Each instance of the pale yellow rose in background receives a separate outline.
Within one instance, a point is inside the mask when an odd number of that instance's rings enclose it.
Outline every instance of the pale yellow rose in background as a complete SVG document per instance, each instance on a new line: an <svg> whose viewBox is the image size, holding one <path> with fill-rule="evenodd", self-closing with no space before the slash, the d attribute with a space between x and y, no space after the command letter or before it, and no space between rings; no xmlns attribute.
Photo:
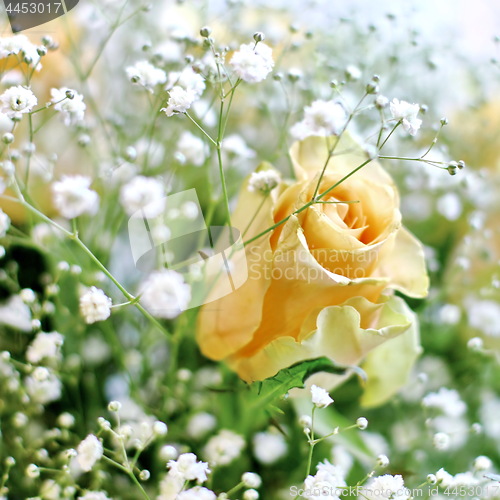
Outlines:
<svg viewBox="0 0 500 500"><path fill-rule="evenodd" d="M368 391L364 403L372 405L387 399L406 381L408 366L400 374L378 371L379 360L385 364L386 351L380 351L386 340L401 336L407 340L389 342L396 350L402 349L395 357L406 355L405 362L410 365L418 352L418 333L414 315L402 300L393 295L394 289L412 297L425 297L428 285L422 245L401 225L398 191L391 178L378 163L373 161L331 191L317 203L299 213L293 214L312 199L328 150L337 138L312 137L292 145L291 154L297 179L292 185L282 185L264 200L262 193L250 192L244 184L232 221L233 225L246 233L244 239L248 240L287 216L287 222L246 246L249 280L232 294L203 306L199 314L197 338L202 351L209 358L226 361L245 381L261 380L298 361L325 356L344 366L357 364L367 357ZM329 162L318 193L326 191L367 159L366 153L344 134ZM249 222L256 211L257 215L248 229Z"/></svg>

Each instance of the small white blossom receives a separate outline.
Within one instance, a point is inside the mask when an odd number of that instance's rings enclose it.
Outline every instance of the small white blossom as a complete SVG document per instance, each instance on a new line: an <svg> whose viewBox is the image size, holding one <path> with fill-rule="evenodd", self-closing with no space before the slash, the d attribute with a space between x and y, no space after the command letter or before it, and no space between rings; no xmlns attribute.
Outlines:
<svg viewBox="0 0 500 500"><path fill-rule="evenodd" d="M459 394L456 390L443 387L438 390L440 391L427 394L422 400L423 406L427 408L435 408L441 411L446 415L450 417L459 417L463 415L467 408L465 403L460 398Z"/></svg>
<svg viewBox="0 0 500 500"><path fill-rule="evenodd" d="M405 101L400 101L394 97L390 104L390 110L393 118L402 122L403 127L410 135L415 136L423 121L416 117L420 110L420 106L417 104L411 104Z"/></svg>
<svg viewBox="0 0 500 500"><path fill-rule="evenodd" d="M79 496L77 500L113 500L109 497L108 497L106 493L102 491L86 491L83 496Z"/></svg>
<svg viewBox="0 0 500 500"><path fill-rule="evenodd" d="M207 479L207 474L211 473L207 462L198 461L196 455L192 453L186 453L180 455L177 460L170 460L167 465L171 475L181 478L184 481L190 481L195 480L199 483L204 483Z"/></svg>
<svg viewBox="0 0 500 500"><path fill-rule="evenodd" d="M191 299L191 290L189 284L185 283L182 275L172 270L163 270L153 272L149 276L142 284L140 288L141 301L146 308L154 315L161 318L172 319L179 315L183 311L187 308Z"/></svg>
<svg viewBox="0 0 500 500"><path fill-rule="evenodd" d="M167 107L160 109L169 117L175 114L181 113L185 113L197 99L197 95L194 91L190 89L186 90L179 86L174 86L169 92L169 98L167 102Z"/></svg>
<svg viewBox="0 0 500 500"><path fill-rule="evenodd" d="M111 312L112 300L100 289L92 285L80 298L79 303L80 311L88 325L99 321L104 321L109 317Z"/></svg>
<svg viewBox="0 0 500 500"><path fill-rule="evenodd" d="M498 302L491 300L482 300L470 299L466 301L468 320L471 327L478 330L491 337L500 338L500 323L498 319L500 316L500 305Z"/></svg>
<svg viewBox="0 0 500 500"><path fill-rule="evenodd" d="M4 237L10 227L10 223L11 223L9 216L4 212L0 208L0 237Z"/></svg>
<svg viewBox="0 0 500 500"><path fill-rule="evenodd" d="M435 476L439 485L440 485L444 488L450 487L453 481L453 476L448 473L447 471L442 468L436 472Z"/></svg>
<svg viewBox="0 0 500 500"><path fill-rule="evenodd" d="M54 109L62 113L65 125L67 126L81 122L83 120L86 107L85 103L83 101L83 95L82 95L71 89L63 87L59 89L55 88L51 88L51 100L54 105ZM67 95L67 93L71 93L72 97L71 100Z"/></svg>
<svg viewBox="0 0 500 500"><path fill-rule="evenodd" d="M310 475L307 477L304 483L304 489L306 493L305 498L312 500L318 499L318 492L322 498L333 500L339 500L339 496L340 488L345 487L346 483L342 471L337 467L326 460L317 466L317 472L314 476Z"/></svg>
<svg viewBox="0 0 500 500"><path fill-rule="evenodd" d="M17 113L28 113L32 111L33 107L37 105L37 99L31 90L25 87L18 85L10 88L0 95L0 111L10 118L14 117Z"/></svg>
<svg viewBox="0 0 500 500"><path fill-rule="evenodd" d="M357 67L353 65L350 65L346 67L345 72L348 79L355 81L360 79L362 75L362 74L361 70Z"/></svg>
<svg viewBox="0 0 500 500"><path fill-rule="evenodd" d="M396 500L406 500L410 498L410 491L405 488L403 479L401 475L392 476L392 475L387 474L385 475L376 477L370 480L363 489L361 498L371 500L385 500L389 499Z"/></svg>
<svg viewBox="0 0 500 500"><path fill-rule="evenodd" d="M304 119L293 126L290 133L298 140L302 140L310 136L324 136L339 135L345 127L348 119L348 115L343 105L337 101L329 101L317 100L305 108L304 115Z"/></svg>
<svg viewBox="0 0 500 500"><path fill-rule="evenodd" d="M54 197L54 204L62 216L69 219L77 217L85 213L94 214L97 212L99 204L99 197L97 193L89 188L92 179L84 176L77 175L75 176L63 176L61 180L53 184L52 189Z"/></svg>
<svg viewBox="0 0 500 500"><path fill-rule="evenodd" d="M248 146L244 140L240 135L236 134L232 134L223 139L222 148L226 153L232 154L240 158L245 159L250 159L255 158L256 154L255 151L248 147Z"/></svg>
<svg viewBox="0 0 500 500"><path fill-rule="evenodd" d="M334 400L330 396L326 390L313 384L311 387L312 403L318 408L325 408L334 402Z"/></svg>
<svg viewBox="0 0 500 500"><path fill-rule="evenodd" d="M257 172L253 172L250 177L248 183L248 190L251 192L257 192L268 193L278 186L280 182L280 177L279 173L274 170L269 169L267 170L262 170Z"/></svg>
<svg viewBox="0 0 500 500"><path fill-rule="evenodd" d="M389 458L385 455L382 454L377 457L377 465L382 468L384 468L388 467L389 463L390 463Z"/></svg>
<svg viewBox="0 0 500 500"><path fill-rule="evenodd" d="M433 445L436 449L441 451L446 450L449 448L450 442L450 436L447 434L443 432L439 432L433 435Z"/></svg>
<svg viewBox="0 0 500 500"><path fill-rule="evenodd" d="M60 348L63 344L64 338L60 333L54 332L49 333L39 332L28 347L26 354L26 359L31 363L37 364L43 359L52 359L56 360L61 358Z"/></svg>
<svg viewBox="0 0 500 500"><path fill-rule="evenodd" d="M359 417L356 421L356 426L361 430L365 430L368 426L368 420L364 417Z"/></svg>
<svg viewBox="0 0 500 500"><path fill-rule="evenodd" d="M37 46L30 41L25 35L15 35L10 37L0 37L0 58L5 58L11 55L21 55L21 53L31 61L30 64L33 67L41 68L40 62L40 57L37 51Z"/></svg>
<svg viewBox="0 0 500 500"><path fill-rule="evenodd" d="M180 493L176 498L176 500L216 500L216 496L214 492L208 489L203 487L198 486L193 488L186 490Z"/></svg>
<svg viewBox="0 0 500 500"><path fill-rule="evenodd" d="M254 435L253 440L253 449L256 459L264 465L269 465L274 463L286 455L288 448L287 444L283 435L277 431L270 431L266 432L261 432Z"/></svg>
<svg viewBox="0 0 500 500"><path fill-rule="evenodd" d="M245 487L250 488L258 488L260 487L262 483L262 479L261 478L258 474L251 472L245 472L242 476L241 481L244 485Z"/></svg>
<svg viewBox="0 0 500 500"><path fill-rule="evenodd" d="M238 51L234 53L230 61L230 64L237 76L243 80L250 83L255 83L263 81L272 70L274 63L272 56L272 49L264 43L258 43L255 47L254 43L241 45Z"/></svg>
<svg viewBox="0 0 500 500"><path fill-rule="evenodd" d="M484 471L490 469L492 466L492 461L487 457L482 455L475 458L473 465L474 469L478 471Z"/></svg>
<svg viewBox="0 0 500 500"><path fill-rule="evenodd" d="M201 412L193 415L189 420L186 427L186 431L189 436L194 439L200 439L211 431L216 427L217 422L215 417L211 414L205 412Z"/></svg>
<svg viewBox="0 0 500 500"><path fill-rule="evenodd" d="M207 144L200 138L195 136L188 131L184 131L181 135L177 144L177 151L176 156L179 161L184 164L185 163L196 166L202 166L208 156L209 150Z"/></svg>
<svg viewBox="0 0 500 500"><path fill-rule="evenodd" d="M170 90L176 87L180 87L187 91L193 92L196 97L197 98L201 97L206 86L203 76L195 72L190 66L179 72L173 72L169 73L166 89Z"/></svg>
<svg viewBox="0 0 500 500"><path fill-rule="evenodd" d="M153 93L153 89L154 87L167 81L167 76L164 71L154 66L146 60L135 62L135 65L127 67L126 72L129 79L135 84L145 87L149 92Z"/></svg>
<svg viewBox="0 0 500 500"><path fill-rule="evenodd" d="M81 441L77 448L77 453L76 460L81 469L86 472L90 471L98 460L102 459L103 453L103 447L102 443L95 435L90 434L82 441Z"/></svg>
<svg viewBox="0 0 500 500"><path fill-rule="evenodd" d="M389 104L389 100L386 96L382 95L378 95L375 100L375 104L377 108L382 109L388 106Z"/></svg>
<svg viewBox="0 0 500 500"><path fill-rule="evenodd" d="M209 463L216 466L227 465L240 456L242 451L245 446L245 441L242 436L226 429L222 429L219 433L211 438L210 439L204 449L204 453Z"/></svg>
<svg viewBox="0 0 500 500"><path fill-rule="evenodd" d="M254 489L247 489L243 494L243 500L258 500L259 498L259 493Z"/></svg>
<svg viewBox="0 0 500 500"><path fill-rule="evenodd" d="M158 180L150 177L140 176L136 176L121 188L120 195L120 201L126 213L130 216L139 211L143 211L143 215L148 218L154 218L161 214L165 207L165 195L163 183Z"/></svg>
<svg viewBox="0 0 500 500"><path fill-rule="evenodd" d="M49 372L47 377L42 380L34 376L28 376L25 380L25 384L26 390L32 401L42 404L42 405L50 403L59 399L62 393L62 385L60 380L54 373Z"/></svg>

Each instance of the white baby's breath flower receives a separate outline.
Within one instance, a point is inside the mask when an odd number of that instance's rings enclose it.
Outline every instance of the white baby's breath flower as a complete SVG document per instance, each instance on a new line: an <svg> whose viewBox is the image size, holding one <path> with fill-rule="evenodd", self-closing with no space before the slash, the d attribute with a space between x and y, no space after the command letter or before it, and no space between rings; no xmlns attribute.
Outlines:
<svg viewBox="0 0 500 500"><path fill-rule="evenodd" d="M61 180L52 184L52 189L54 197L54 204L62 216L69 219L77 217L85 213L94 214L97 212L99 204L99 197L97 193L89 188L91 183L91 179L84 176L77 175L75 176L63 176Z"/></svg>
<svg viewBox="0 0 500 500"><path fill-rule="evenodd" d="M88 325L99 321L104 321L109 317L111 312L112 300L100 289L92 285L80 298L79 303L80 311Z"/></svg>
<svg viewBox="0 0 500 500"><path fill-rule="evenodd" d="M170 90L176 87L180 87L187 91L193 92L197 98L201 97L206 86L203 76L195 72L190 66L179 72L169 72L166 89Z"/></svg>
<svg viewBox="0 0 500 500"><path fill-rule="evenodd" d="M90 434L82 441L81 441L77 448L77 453L76 460L81 469L86 472L90 471L94 466L96 462L102 458L103 454L103 447L102 443L94 434Z"/></svg>
<svg viewBox="0 0 500 500"><path fill-rule="evenodd" d="M466 301L466 306L469 325L473 328L478 330L491 337L500 338L500 322L497 320L500 316L500 305L497 301L485 299L486 300L478 300L474 298L468 298Z"/></svg>
<svg viewBox="0 0 500 500"><path fill-rule="evenodd" d="M169 117L175 114L184 113L188 110L198 97L194 91L190 89L186 90L179 86L174 86L169 92L169 98L167 102L167 107L160 109Z"/></svg>
<svg viewBox="0 0 500 500"><path fill-rule="evenodd" d="M83 495L78 497L78 500L113 500L103 491L86 491Z"/></svg>
<svg viewBox="0 0 500 500"><path fill-rule="evenodd" d="M438 450L443 451L448 449L450 444L450 436L447 434L443 432L439 432L433 435L433 446Z"/></svg>
<svg viewBox="0 0 500 500"><path fill-rule="evenodd" d="M172 270L162 270L158 271L153 271L140 287L141 301L146 308L154 315L161 318L172 319L177 316L188 307L191 296L191 289L189 284L185 283L182 275Z"/></svg>
<svg viewBox="0 0 500 500"><path fill-rule="evenodd" d="M248 190L251 192L261 192L266 194L273 190L276 186L277 187L280 181L280 177L279 173L274 170L269 169L252 173L248 182Z"/></svg>
<svg viewBox="0 0 500 500"><path fill-rule="evenodd" d="M262 481L261 477L257 474L252 472L245 472L242 476L241 481L244 485L245 487L250 488L260 488Z"/></svg>
<svg viewBox="0 0 500 500"><path fill-rule="evenodd" d="M319 408L325 408L334 402L334 401L330 396L326 390L313 384L311 388L312 401L315 406Z"/></svg>
<svg viewBox="0 0 500 500"><path fill-rule="evenodd" d="M238 157L245 159L250 159L255 158L256 154L255 151L248 147L248 146L244 140L240 135L236 134L232 134L223 139L222 148L226 153L232 154Z"/></svg>
<svg viewBox="0 0 500 500"><path fill-rule="evenodd" d="M260 432L254 435L253 440L253 449L254 455L259 462L265 465L273 464L283 457L288 452L288 447L284 437L279 431L268 431L266 432Z"/></svg>
<svg viewBox="0 0 500 500"><path fill-rule="evenodd" d="M310 136L324 136L339 135L345 127L348 119L348 115L343 105L337 101L329 101L317 100L305 108L304 113L304 119L293 126L291 130L292 136L298 140L302 140Z"/></svg>
<svg viewBox="0 0 500 500"><path fill-rule="evenodd" d="M59 333L55 332L48 333L40 332L37 335L28 347L26 354L26 359L31 363L38 363L43 359L60 359L61 355L60 350L64 340L63 336Z"/></svg>
<svg viewBox="0 0 500 500"><path fill-rule="evenodd" d="M171 475L180 478L184 481L190 481L195 480L199 483L203 483L207 480L207 476L210 472L207 462L198 461L197 456L192 453L183 453L175 460L170 460L167 465Z"/></svg>
<svg viewBox="0 0 500 500"><path fill-rule="evenodd" d="M186 427L187 434L194 439L200 439L215 428L217 423L215 416L209 413L205 412L201 412L193 415L189 420Z"/></svg>
<svg viewBox="0 0 500 500"><path fill-rule="evenodd" d="M317 498L318 492L321 494L321 498L335 500L339 500L339 493L346 484L342 471L337 467L326 460L317 466L317 472L314 476L309 475L304 482L305 498L313 500Z"/></svg>
<svg viewBox="0 0 500 500"><path fill-rule="evenodd" d="M10 227L10 222L11 224L10 218L7 214L0 209L0 237L4 237Z"/></svg>
<svg viewBox="0 0 500 500"><path fill-rule="evenodd" d="M238 51L234 53L230 61L230 64L237 76L248 83L255 83L263 81L272 70L274 63L272 56L272 49L264 43L257 44L251 43L241 45Z"/></svg>
<svg viewBox="0 0 500 500"><path fill-rule="evenodd" d="M390 104L390 110L393 118L402 122L403 127L410 135L415 136L423 121L416 117L420 110L420 106L417 104L411 104L405 101L400 101L394 97Z"/></svg>
<svg viewBox="0 0 500 500"><path fill-rule="evenodd" d="M0 37L0 58L5 58L11 55L21 55L29 61L29 65L33 67L37 66L37 70L41 68L40 62L40 56L37 51L37 46L30 41L25 35L16 35L9 37Z"/></svg>
<svg viewBox="0 0 500 500"><path fill-rule="evenodd" d="M247 489L243 494L243 500L258 500L259 498L259 494L257 490L253 489Z"/></svg>
<svg viewBox="0 0 500 500"><path fill-rule="evenodd" d="M393 500L406 500L410 498L410 492L405 488L403 479L401 475L391 475L387 474L385 475L376 477L370 480L362 490L362 496L360 497L369 500L386 500L389 498Z"/></svg>
<svg viewBox="0 0 500 500"><path fill-rule="evenodd" d="M463 415L467 408L465 403L460 399L460 395L456 390L443 387L441 387L438 392L433 392L426 395L422 400L423 406L427 408L435 408L439 410L449 417L459 417Z"/></svg>
<svg viewBox="0 0 500 500"><path fill-rule="evenodd" d="M180 493L176 498L176 500L216 500L216 496L214 492L204 487L197 486L193 488L186 490Z"/></svg>
<svg viewBox="0 0 500 500"><path fill-rule="evenodd" d="M28 113L32 111L33 107L37 105L37 99L31 90L25 87L18 85L10 88L0 95L0 111L10 118L11 118L20 113Z"/></svg>
<svg viewBox="0 0 500 500"><path fill-rule="evenodd" d="M165 83L167 80L167 75L163 70L156 67L144 59L143 61L136 62L133 66L126 67L126 72L128 77L134 84L142 86L152 93L155 86Z"/></svg>
<svg viewBox="0 0 500 500"><path fill-rule="evenodd" d="M356 421L356 426L361 430L365 430L368 426L368 420L364 417L359 417Z"/></svg>
<svg viewBox="0 0 500 500"><path fill-rule="evenodd" d="M51 101L54 105L54 109L62 113L65 125L67 126L81 122L83 120L86 107L85 103L83 101L83 95L69 88L64 87L59 89L55 88L51 88Z"/></svg>
<svg viewBox="0 0 500 500"><path fill-rule="evenodd" d="M61 397L62 389L62 385L60 380L54 373L49 371L48 376L41 380L33 375L25 378L25 388L32 401L44 405L57 400Z"/></svg>
<svg viewBox="0 0 500 500"><path fill-rule="evenodd" d="M241 452L245 446L245 441L242 436L232 431L223 428L219 433L210 439L204 449L204 453L209 463L215 466L227 465L240 456Z"/></svg>
<svg viewBox="0 0 500 500"><path fill-rule="evenodd" d="M473 463L473 466L475 470L480 471L485 471L491 468L492 466L492 461L487 457L482 455L477 457L476 457Z"/></svg>
<svg viewBox="0 0 500 500"><path fill-rule="evenodd" d="M136 176L121 188L120 193L120 201L126 213L130 216L139 211L143 211L143 216L150 218L154 218L161 214L165 207L165 193L163 183L156 179L150 177L140 176Z"/></svg>
<svg viewBox="0 0 500 500"><path fill-rule="evenodd" d="M209 152L207 144L200 138L195 136L188 131L184 131L181 135L177 144L177 151L176 158L182 163L187 163L196 166L201 166L205 161Z"/></svg>

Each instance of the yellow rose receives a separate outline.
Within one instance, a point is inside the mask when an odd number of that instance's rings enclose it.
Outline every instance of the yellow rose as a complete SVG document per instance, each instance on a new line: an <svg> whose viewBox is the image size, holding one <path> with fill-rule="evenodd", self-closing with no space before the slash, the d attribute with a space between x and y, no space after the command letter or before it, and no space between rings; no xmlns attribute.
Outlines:
<svg viewBox="0 0 500 500"><path fill-rule="evenodd" d="M336 138L312 137L293 145L290 152L297 179L293 185L281 185L269 195L249 191L246 183L243 187L232 221L234 226L247 231L243 240L250 240L280 220L289 217L285 223L247 245L248 279L237 291L202 307L199 315L197 339L203 353L209 358L226 361L245 381L261 380L298 361L325 356L342 365L354 365L366 358L365 368L368 375L364 404L375 404L391 396L405 380L409 367L418 353L418 331L414 315L400 298L394 296L392 290L398 290L411 297L425 297L428 283L422 246L401 224L398 191L391 178L377 162L373 161L341 183L316 203L297 213L299 209L311 201L330 147ZM349 137L344 135L329 162L317 193L322 193L336 184L366 160L367 156ZM384 344L386 340L399 336L399 340ZM391 365L380 371L379 364Z"/></svg>

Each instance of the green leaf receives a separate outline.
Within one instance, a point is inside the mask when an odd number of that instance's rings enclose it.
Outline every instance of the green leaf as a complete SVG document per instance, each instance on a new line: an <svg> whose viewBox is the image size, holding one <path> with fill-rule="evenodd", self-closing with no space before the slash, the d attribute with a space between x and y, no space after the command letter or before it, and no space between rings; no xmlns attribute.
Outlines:
<svg viewBox="0 0 500 500"><path fill-rule="evenodd" d="M274 376L259 382L253 383L250 389L255 399L251 407L258 408L266 407L280 398L293 388L303 388L308 377L318 372L324 372L341 375L345 374L347 368L336 365L329 359L325 357L321 357L316 359L300 362L280 371Z"/></svg>

